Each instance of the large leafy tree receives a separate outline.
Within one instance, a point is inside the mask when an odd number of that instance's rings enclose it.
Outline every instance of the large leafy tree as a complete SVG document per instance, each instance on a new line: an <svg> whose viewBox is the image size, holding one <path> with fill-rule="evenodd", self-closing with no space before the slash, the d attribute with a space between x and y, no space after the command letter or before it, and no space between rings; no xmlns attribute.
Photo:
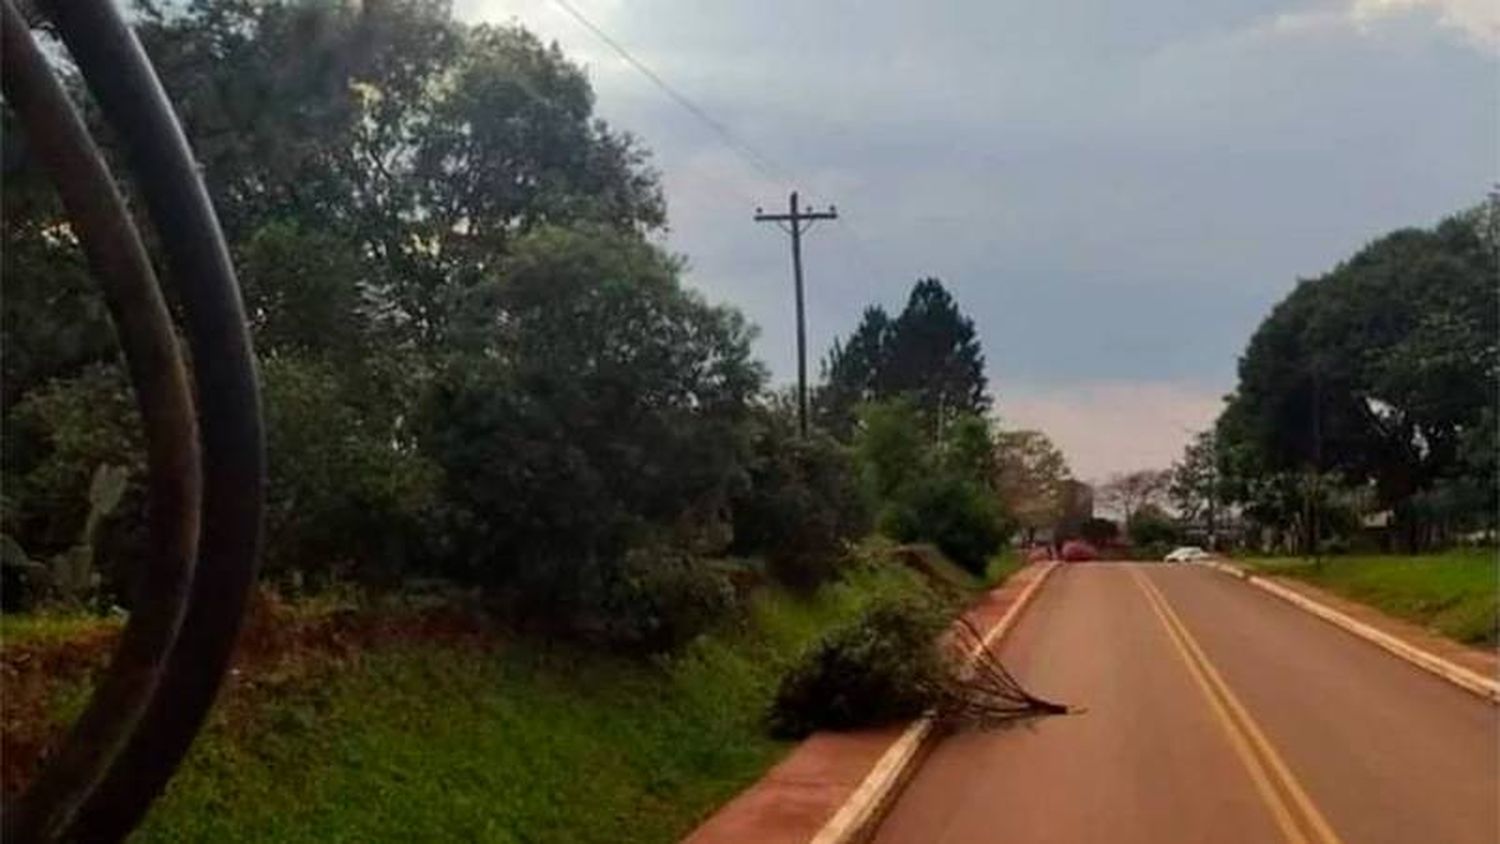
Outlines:
<svg viewBox="0 0 1500 844"><path fill-rule="evenodd" d="M466 296L453 354L439 375L423 415L422 442L445 471L453 534L462 542L449 559L459 572L491 586L544 593L564 607L610 577L628 547L652 531L666 531L673 542L702 552L723 550L729 539L723 511L746 459L750 402L763 383L763 370L749 355L750 329L736 311L709 306L680 285L677 264L640 238L600 228L581 230L543 228L517 240L513 253Z"/></svg>
<svg viewBox="0 0 1500 844"><path fill-rule="evenodd" d="M245 242L267 223L289 222L348 239L382 271L364 280L390 317L422 345L441 343L457 288L480 279L516 235L541 224L601 223L638 231L664 224L664 206L657 181L636 141L593 116L593 93L582 70L519 26L458 25L439 0L395 0L379 3L299 2L295 0L195 0L185 6L148 7L141 35L181 113L232 243Z"/></svg>
<svg viewBox="0 0 1500 844"><path fill-rule="evenodd" d="M268 571L392 562L344 558L378 555L409 539L413 522L432 506L432 474L415 428L430 381L496 391L518 411L484 430L498 462L519 467L494 494L536 503L552 476L544 460L620 478L616 466L650 464L632 450L658 445L681 463L642 469L639 487L604 486L631 501L603 500L606 520L623 507L632 519L673 521L687 501L711 510L736 455L743 396L759 385L738 315L706 306L676 289L673 265L644 245L643 235L665 223L662 193L637 141L598 120L584 70L520 27L461 25L440 0L192 0L133 3L136 27L180 116L233 251L261 364L271 449ZM133 417L92 398L115 353L105 312L56 199L5 112L2 332L7 486L6 525L29 550L66 541L77 518L79 483L104 458L135 466L113 447L64 448L89 432L133 427ZM598 445L589 410L618 411L618 452ZM615 330L580 332L554 305L579 308L605 328L660 334L623 341ZM579 248L576 266L528 275L520 261L546 252L548 267L562 264L557 250ZM526 284L586 279L595 292L562 287L550 300ZM604 365L608 355L632 354L633 382ZM506 530L520 536L535 525L535 508ZM709 358L703 347L717 342L737 359ZM511 457L533 451L544 441L543 464ZM595 239L621 261L596 261ZM588 491L589 471L566 476ZM518 511L512 506L484 513L498 520ZM642 388L636 405L622 396Z"/></svg>
<svg viewBox="0 0 1500 844"><path fill-rule="evenodd" d="M1352 483L1373 485L1378 505L1395 511L1406 545L1421 544L1425 521L1413 503L1445 479L1478 470L1466 458L1497 403L1494 385L1500 373L1496 287L1497 259L1474 215L1450 219L1430 230L1405 229L1380 238L1325 276L1301 283L1260 325L1241 360L1239 386L1227 411L1237 446L1266 472L1336 473Z"/></svg>

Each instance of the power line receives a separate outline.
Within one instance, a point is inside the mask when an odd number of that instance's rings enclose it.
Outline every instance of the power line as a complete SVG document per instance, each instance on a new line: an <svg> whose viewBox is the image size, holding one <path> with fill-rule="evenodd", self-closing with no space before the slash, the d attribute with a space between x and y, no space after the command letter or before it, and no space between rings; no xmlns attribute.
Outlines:
<svg viewBox="0 0 1500 844"><path fill-rule="evenodd" d="M745 142L739 139L733 131L669 83L584 14L569 0L552 0L556 5L610 48L624 60L682 107L718 134L730 149L738 154L755 169L768 178L779 181L788 181L786 170Z"/></svg>

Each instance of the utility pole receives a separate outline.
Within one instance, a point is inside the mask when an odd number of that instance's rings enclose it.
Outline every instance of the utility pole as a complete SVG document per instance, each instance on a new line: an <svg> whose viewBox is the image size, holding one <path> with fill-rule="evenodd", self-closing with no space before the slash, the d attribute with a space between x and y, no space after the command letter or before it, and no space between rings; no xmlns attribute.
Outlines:
<svg viewBox="0 0 1500 844"><path fill-rule="evenodd" d="M758 222L774 222L791 236L792 257L796 305L798 373L798 417L800 434L805 440L808 430L808 402L806 376L806 342L802 263L801 256L801 236L815 221L837 219L836 209L831 205L823 212L800 209L798 193L792 190L789 197L788 212L783 214L769 214L757 207L754 220Z"/></svg>

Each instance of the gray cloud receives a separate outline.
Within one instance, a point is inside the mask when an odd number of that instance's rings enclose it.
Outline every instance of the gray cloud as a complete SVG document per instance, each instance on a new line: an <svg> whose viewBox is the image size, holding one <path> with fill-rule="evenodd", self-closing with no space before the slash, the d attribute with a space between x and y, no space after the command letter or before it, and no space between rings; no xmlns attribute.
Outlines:
<svg viewBox="0 0 1500 844"><path fill-rule="evenodd" d="M1496 17L1490 0L1346 0L1321 4L1242 0L1173 0L1146 5L1077 0L1050 2L692 2L688 0L572 0L634 52L788 173L767 178L728 151L716 135L663 96L547 0L467 0L456 8L466 19L519 20L588 66L605 117L642 137L663 173L673 221L667 244L690 259L689 280L712 298L735 304L763 328L759 351L781 381L795 373L786 238L749 220L755 204L779 205L792 181L811 202L837 202L845 219L813 230L807 248L810 343L819 354L872 301L897 309L917 276L940 275L980 327L1003 417L1009 401L1073 405L1077 419L1097 411L1101 385L1148 384L1200 409L1232 387L1235 358L1263 313L1300 278L1322 272L1385 229L1428 222L1477 200L1497 177ZM1127 444L1158 435L1175 448L1186 434L1143 430L1158 423L1142 416L1112 427L1121 466L1133 465Z"/></svg>

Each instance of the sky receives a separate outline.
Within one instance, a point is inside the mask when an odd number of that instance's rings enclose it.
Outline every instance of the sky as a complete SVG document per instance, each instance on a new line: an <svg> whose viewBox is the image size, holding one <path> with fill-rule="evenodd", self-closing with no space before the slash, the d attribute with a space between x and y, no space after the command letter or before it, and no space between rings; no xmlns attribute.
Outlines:
<svg viewBox="0 0 1500 844"><path fill-rule="evenodd" d="M664 243L689 261L686 280L713 301L735 305L762 329L756 348L779 385L795 380L795 323L787 236L751 219L756 206L783 211L791 188L808 203L837 206L840 219L815 225L804 244L810 373L835 337L849 334L868 303L899 311L915 279L939 276L977 326L1001 424L1042 429L1063 449L1077 477L1096 481L1119 471L1169 465L1195 430L1208 427L1234 383L1236 360L1261 317L1301 279L1321 274L1380 234L1406 225L1427 225L1481 200L1500 174L1500 1L1482 0L1161 0L1142 4L1102 0L960 0L920 3L909 0L567 0L729 132L733 141L670 98L552 0L455 0L455 13L467 22L518 22L561 48L589 72L601 117L642 140L662 178L671 222Z"/></svg>

